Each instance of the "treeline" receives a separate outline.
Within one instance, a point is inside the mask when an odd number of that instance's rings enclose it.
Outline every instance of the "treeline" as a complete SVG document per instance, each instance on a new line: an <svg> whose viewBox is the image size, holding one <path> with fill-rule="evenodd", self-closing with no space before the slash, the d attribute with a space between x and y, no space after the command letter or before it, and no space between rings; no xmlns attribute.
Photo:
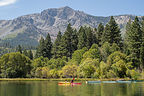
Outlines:
<svg viewBox="0 0 144 96"><path fill-rule="evenodd" d="M104 26L101 22L97 28L93 28L85 26L81 26L79 30L73 29L69 23L66 30L63 35L60 31L54 43L51 42L51 39L49 33L45 38L41 37L34 58L33 57L33 53L31 50L27 51L27 50L21 51L19 45L19 52L14 53L10 53L3 55L0 59L0 76L10 78L20 77L24 77L35 78L33 77L42 78L47 78L74 77L85 78L83 77L92 78L128 78L137 79L138 77L142 77L144 64L144 18L140 22L136 16L134 21L129 20L126 26L125 36L122 38L120 29L118 25L113 17L111 17L109 22Z"/></svg>

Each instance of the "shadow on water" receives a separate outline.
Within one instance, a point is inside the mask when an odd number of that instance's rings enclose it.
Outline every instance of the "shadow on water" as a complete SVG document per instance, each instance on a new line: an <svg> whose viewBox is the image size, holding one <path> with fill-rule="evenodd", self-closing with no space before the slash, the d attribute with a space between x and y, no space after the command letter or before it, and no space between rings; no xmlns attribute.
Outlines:
<svg viewBox="0 0 144 96"><path fill-rule="evenodd" d="M60 86L59 87L58 82L54 81L0 81L0 96L144 96L144 84L143 82L139 83L132 83L128 84L124 83L124 84L114 83L108 84L110 83L91 84L85 84L83 81L82 85L78 85L70 86L72 85Z"/></svg>

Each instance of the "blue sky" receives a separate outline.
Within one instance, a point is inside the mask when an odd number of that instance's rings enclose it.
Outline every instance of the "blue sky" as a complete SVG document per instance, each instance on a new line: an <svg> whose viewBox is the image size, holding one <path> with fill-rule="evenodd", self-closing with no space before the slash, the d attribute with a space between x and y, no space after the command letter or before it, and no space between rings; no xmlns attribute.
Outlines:
<svg viewBox="0 0 144 96"><path fill-rule="evenodd" d="M135 15L144 16L144 0L0 0L0 20L5 19L13 19L19 16L26 15L26 14L39 13L43 10L50 8L57 8L61 7L68 6L76 10L84 11L86 13L97 16L107 16L116 15L127 14L131 14Z"/></svg>

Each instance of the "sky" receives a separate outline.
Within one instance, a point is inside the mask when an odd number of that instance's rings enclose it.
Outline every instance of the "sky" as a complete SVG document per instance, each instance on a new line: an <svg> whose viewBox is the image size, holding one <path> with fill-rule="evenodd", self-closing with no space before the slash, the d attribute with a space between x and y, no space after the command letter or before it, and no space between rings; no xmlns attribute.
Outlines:
<svg viewBox="0 0 144 96"><path fill-rule="evenodd" d="M82 11L88 14L90 14L96 16L107 16L129 14L141 16L144 16L144 0L0 0L0 20L8 20L16 18L23 15L31 14L35 13L39 13L44 10L50 8L58 8L66 6L68 6L76 10Z"/></svg>

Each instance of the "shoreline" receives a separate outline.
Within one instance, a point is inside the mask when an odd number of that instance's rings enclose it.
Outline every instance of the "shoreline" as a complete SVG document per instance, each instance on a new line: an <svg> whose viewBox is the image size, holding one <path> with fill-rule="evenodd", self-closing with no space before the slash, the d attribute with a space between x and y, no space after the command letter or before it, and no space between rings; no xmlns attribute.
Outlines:
<svg viewBox="0 0 144 96"><path fill-rule="evenodd" d="M67 80L68 81L72 80L72 78L51 78L47 79L43 78L0 78L0 81L63 81ZM115 78L105 79L101 79L87 78L75 78L75 81L113 81L122 80L125 81L132 80L134 79L124 78ZM139 80L144 80L144 79L136 79Z"/></svg>

